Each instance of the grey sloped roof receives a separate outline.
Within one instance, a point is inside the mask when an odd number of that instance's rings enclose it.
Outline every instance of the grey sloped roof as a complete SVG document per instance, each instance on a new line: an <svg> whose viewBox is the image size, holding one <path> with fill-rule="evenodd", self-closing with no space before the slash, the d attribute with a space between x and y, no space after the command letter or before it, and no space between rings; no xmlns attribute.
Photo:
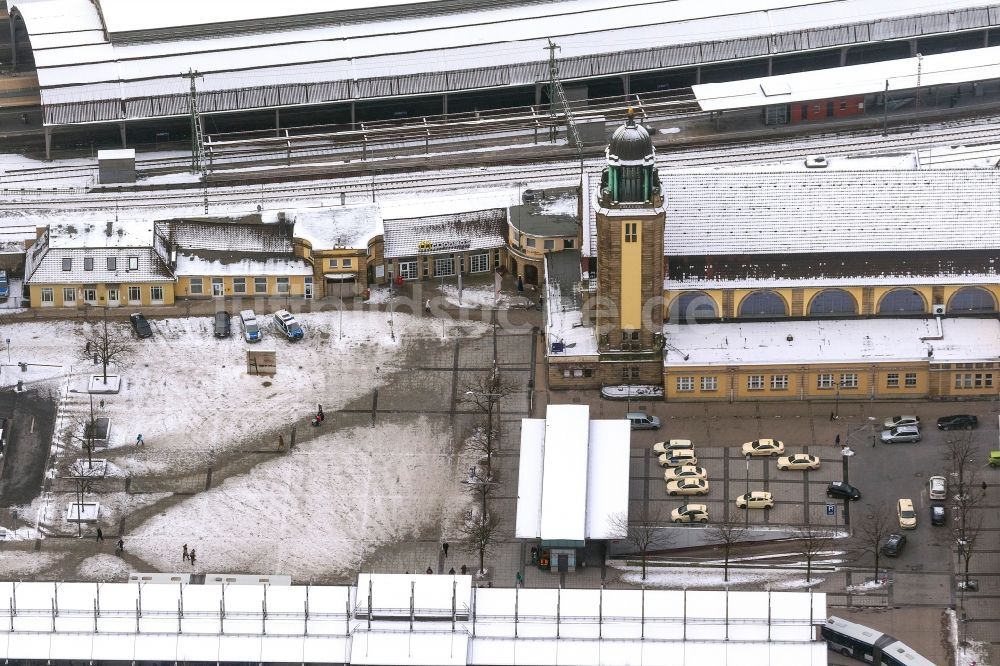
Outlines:
<svg viewBox="0 0 1000 666"><path fill-rule="evenodd" d="M157 223L157 230L169 241L179 248L194 250L232 251L246 253L288 253L293 251L291 231L293 226L285 224L243 223L195 221L170 221Z"/></svg>
<svg viewBox="0 0 1000 666"><path fill-rule="evenodd" d="M991 249L1000 245L1000 172L993 170L949 170L842 171L672 173L663 180L666 197L665 255L671 256L893 251Z"/></svg>
<svg viewBox="0 0 1000 666"><path fill-rule="evenodd" d="M71 284L173 281L173 275L163 261L151 247L73 248L49 247L42 256L36 259L27 267L26 284ZM128 257L138 257L138 270L128 271ZM84 270L84 260L87 256L94 259L93 270L89 271ZM64 258L72 259L72 269L65 272L62 267ZM107 258L116 258L116 270L107 270Z"/></svg>
<svg viewBox="0 0 1000 666"><path fill-rule="evenodd" d="M490 209L478 211L426 217L384 220L384 257L389 258L408 257L423 254L438 254L469 250L488 249L502 246L505 242L506 211L502 209ZM442 249L421 252L419 245L423 242L440 245Z"/></svg>

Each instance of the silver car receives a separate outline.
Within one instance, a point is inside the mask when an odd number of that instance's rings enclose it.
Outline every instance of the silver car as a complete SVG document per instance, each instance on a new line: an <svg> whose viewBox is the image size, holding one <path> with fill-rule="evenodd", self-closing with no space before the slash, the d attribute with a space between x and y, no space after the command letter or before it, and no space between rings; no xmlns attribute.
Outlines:
<svg viewBox="0 0 1000 666"><path fill-rule="evenodd" d="M921 434L918 427L914 426L901 426L882 431L880 439L884 444L920 442L921 438Z"/></svg>

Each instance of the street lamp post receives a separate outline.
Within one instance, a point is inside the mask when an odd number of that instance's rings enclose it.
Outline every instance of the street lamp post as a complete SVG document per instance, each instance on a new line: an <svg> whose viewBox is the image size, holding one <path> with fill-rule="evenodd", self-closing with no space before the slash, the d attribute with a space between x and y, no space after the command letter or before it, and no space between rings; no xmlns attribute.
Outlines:
<svg viewBox="0 0 1000 666"><path fill-rule="evenodd" d="M849 458L855 454L853 450L845 443L841 450L842 458L844 483L849 485ZM845 498L844 505L844 520L845 526L850 526L850 498Z"/></svg>
<svg viewBox="0 0 1000 666"><path fill-rule="evenodd" d="M749 481L749 470L751 457L749 453L745 456L746 466L746 479L745 510L745 529L748 529L749 525L749 517L750 509L749 504L750 496Z"/></svg>

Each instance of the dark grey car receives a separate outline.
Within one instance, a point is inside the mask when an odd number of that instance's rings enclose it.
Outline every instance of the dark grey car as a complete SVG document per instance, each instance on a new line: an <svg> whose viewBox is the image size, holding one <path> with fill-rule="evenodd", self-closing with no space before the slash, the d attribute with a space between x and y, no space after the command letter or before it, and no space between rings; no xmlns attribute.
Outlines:
<svg viewBox="0 0 1000 666"><path fill-rule="evenodd" d="M214 319L214 335L218 338L226 338L230 336L231 332L231 316L229 312L225 311L215 312Z"/></svg>
<svg viewBox="0 0 1000 666"><path fill-rule="evenodd" d="M906 542L906 538L904 535L896 533L892 533L887 538L881 549L884 556L897 557L901 554Z"/></svg>

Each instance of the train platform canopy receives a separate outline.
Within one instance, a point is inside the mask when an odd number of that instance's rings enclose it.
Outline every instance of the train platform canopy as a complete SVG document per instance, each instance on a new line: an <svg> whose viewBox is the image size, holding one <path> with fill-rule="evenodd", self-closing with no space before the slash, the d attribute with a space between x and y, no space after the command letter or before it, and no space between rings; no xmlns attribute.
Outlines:
<svg viewBox="0 0 1000 666"><path fill-rule="evenodd" d="M722 111L881 93L888 89L890 93L934 86L979 82L1000 79L1000 46L976 49L775 76L737 81L694 85L692 90L702 111Z"/></svg>
<svg viewBox="0 0 1000 666"><path fill-rule="evenodd" d="M991 27L990 10L979 0L853 0L726 0L707 4L696 0L654 0L635 13L629 0L559 0L547 3L496 2L485 8L476 0L367 2L352 0L331 11L318 0L291 0L281 3L239 1L142 3L131 0L9 0L12 21L23 21L34 54L46 126L181 116L188 114L189 81L182 75L190 70L198 72L199 108L208 113L536 85L549 79L546 49L551 37L560 47L560 74L568 80L799 52L821 44L823 48Z"/></svg>
<svg viewBox="0 0 1000 666"><path fill-rule="evenodd" d="M695 326L680 324L664 324L663 332L673 351L664 351L664 366L674 370L686 367L717 366L768 366L788 364L828 364L924 361L944 363L961 362L994 362L1000 355L1000 322L994 319L950 318L938 322L934 319L879 318L879 319L706 323Z"/></svg>
<svg viewBox="0 0 1000 666"><path fill-rule="evenodd" d="M628 505L630 425L627 420L589 420L589 405L548 405L546 419L522 419L521 445L515 537L529 539L540 538L545 541L572 542L582 546L587 539L612 539L625 537L622 521L627 521Z"/></svg>

